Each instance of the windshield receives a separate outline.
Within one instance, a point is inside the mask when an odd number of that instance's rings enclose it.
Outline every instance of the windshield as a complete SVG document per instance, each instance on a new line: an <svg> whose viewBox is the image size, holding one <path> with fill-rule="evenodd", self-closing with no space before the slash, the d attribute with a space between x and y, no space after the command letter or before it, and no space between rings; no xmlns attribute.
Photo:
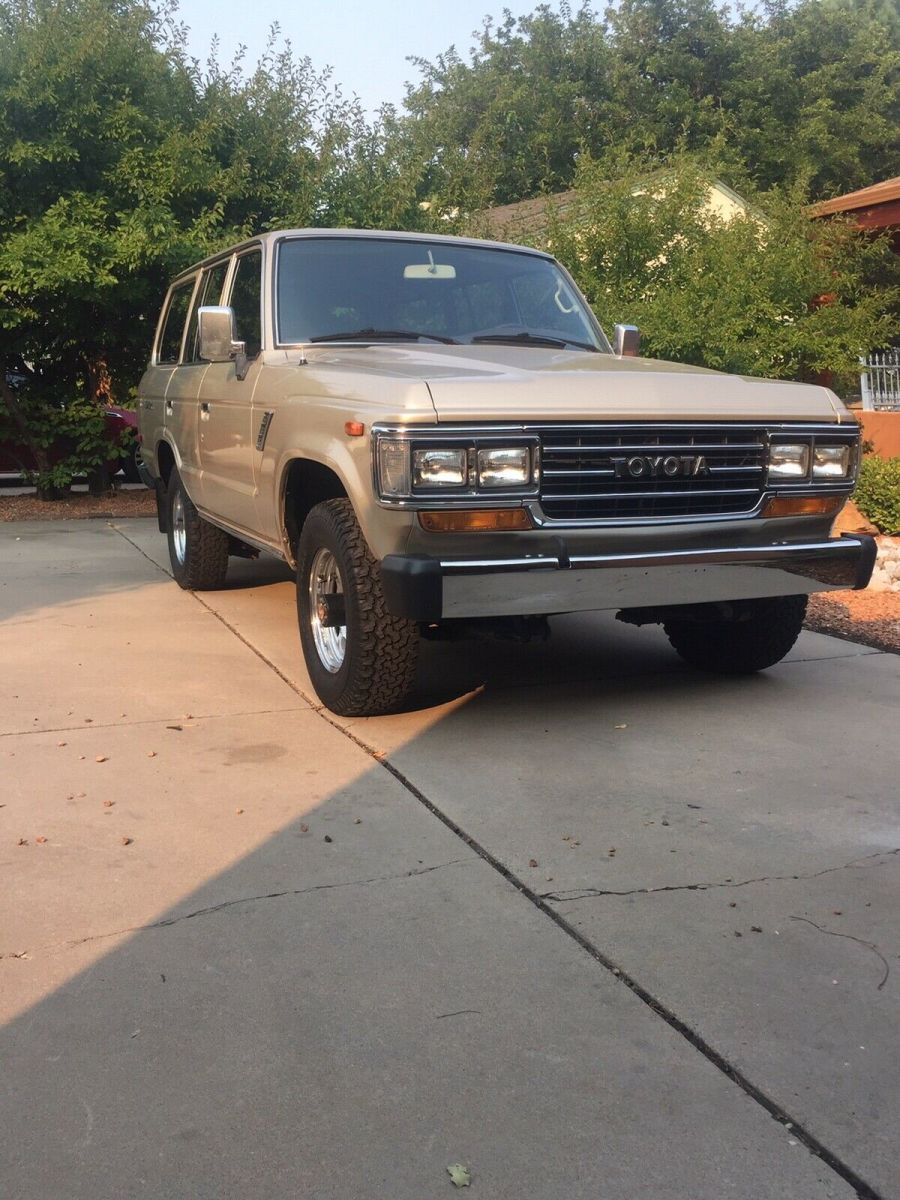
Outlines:
<svg viewBox="0 0 900 1200"><path fill-rule="evenodd" d="M534 344L592 351L609 350L593 318L564 273L552 260L524 252L468 246L447 242L354 237L288 238L279 246L277 284L278 342L285 344L346 340L364 341L433 339L439 342Z"/></svg>

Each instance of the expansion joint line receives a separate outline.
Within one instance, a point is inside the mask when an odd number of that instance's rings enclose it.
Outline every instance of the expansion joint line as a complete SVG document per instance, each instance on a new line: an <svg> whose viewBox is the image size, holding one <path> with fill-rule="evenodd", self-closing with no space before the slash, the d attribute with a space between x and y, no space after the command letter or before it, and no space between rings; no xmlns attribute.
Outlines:
<svg viewBox="0 0 900 1200"><path fill-rule="evenodd" d="M592 959L624 985L644 1004L760 1106L811 1153L854 1189L859 1200L888 1200L746 1075L632 976L621 968L525 882L435 804L382 753L374 749L333 717L324 706L309 698L270 660L195 592L193 597L272 670L323 719L393 776L406 791L537 909L583 949ZM152 564L152 559L120 530L116 531ZM164 575L169 572L153 563Z"/></svg>

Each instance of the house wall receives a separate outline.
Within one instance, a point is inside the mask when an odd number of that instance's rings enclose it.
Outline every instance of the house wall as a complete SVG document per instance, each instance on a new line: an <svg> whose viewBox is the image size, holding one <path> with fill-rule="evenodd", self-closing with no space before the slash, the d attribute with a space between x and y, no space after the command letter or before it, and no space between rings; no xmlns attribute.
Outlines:
<svg viewBox="0 0 900 1200"><path fill-rule="evenodd" d="M857 411L856 415L862 427L864 440L872 442L872 452L882 458L900 457L900 412Z"/></svg>

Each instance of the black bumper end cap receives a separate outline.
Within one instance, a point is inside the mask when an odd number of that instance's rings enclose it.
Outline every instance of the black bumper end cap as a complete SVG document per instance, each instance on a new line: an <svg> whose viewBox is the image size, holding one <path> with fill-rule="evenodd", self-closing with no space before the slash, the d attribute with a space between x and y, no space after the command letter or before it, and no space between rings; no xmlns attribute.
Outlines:
<svg viewBox="0 0 900 1200"><path fill-rule="evenodd" d="M387 555L381 562L382 585L387 607L392 615L422 622L441 620L443 603L443 575L440 561L427 555Z"/></svg>
<svg viewBox="0 0 900 1200"><path fill-rule="evenodd" d="M867 587L874 569L877 553L877 542L873 536L863 533L850 535L861 544L861 552L858 563L856 580L853 586L853 590L861 590Z"/></svg>

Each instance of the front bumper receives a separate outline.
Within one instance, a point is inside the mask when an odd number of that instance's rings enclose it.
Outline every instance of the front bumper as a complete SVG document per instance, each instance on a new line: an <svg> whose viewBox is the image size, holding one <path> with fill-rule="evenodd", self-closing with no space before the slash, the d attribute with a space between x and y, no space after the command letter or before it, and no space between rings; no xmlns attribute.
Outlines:
<svg viewBox="0 0 900 1200"><path fill-rule="evenodd" d="M427 622L456 618L551 614L565 612L677 605L814 593L818 591L865 588L871 576L876 552L875 540L865 535L845 535L840 538L744 547L707 548L628 554L568 554L559 539L555 556L532 555L520 558L444 559L426 555L388 555L382 562L382 576L387 606L394 615Z"/></svg>

